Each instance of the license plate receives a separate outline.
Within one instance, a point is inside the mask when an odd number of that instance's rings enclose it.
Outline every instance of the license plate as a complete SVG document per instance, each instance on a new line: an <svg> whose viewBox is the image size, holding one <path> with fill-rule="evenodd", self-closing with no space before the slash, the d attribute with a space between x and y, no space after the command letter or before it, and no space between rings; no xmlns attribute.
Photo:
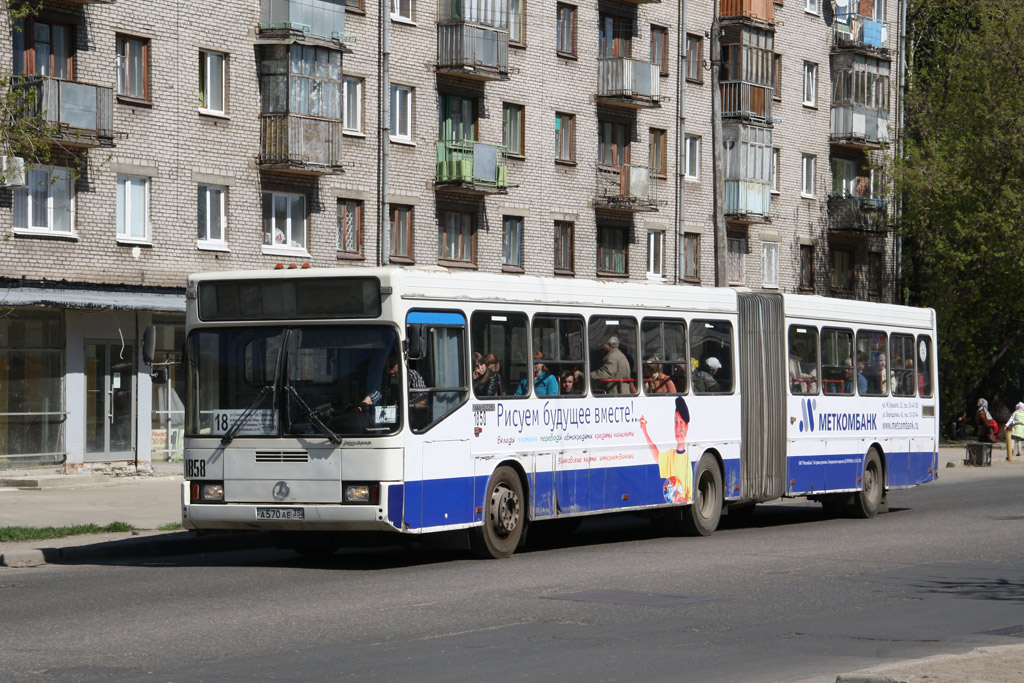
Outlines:
<svg viewBox="0 0 1024 683"><path fill-rule="evenodd" d="M304 520L304 508L261 508L256 509L257 520Z"/></svg>

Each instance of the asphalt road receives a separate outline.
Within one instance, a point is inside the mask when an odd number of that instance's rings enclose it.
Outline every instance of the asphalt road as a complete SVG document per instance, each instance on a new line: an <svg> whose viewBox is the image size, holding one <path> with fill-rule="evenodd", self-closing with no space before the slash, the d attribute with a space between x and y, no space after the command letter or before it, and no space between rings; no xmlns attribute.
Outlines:
<svg viewBox="0 0 1024 683"><path fill-rule="evenodd" d="M279 550L251 551L102 565L69 565L0 570L0 675L4 680L55 681L416 680L705 681L835 681L837 674L880 663L1024 640L1024 468L954 478L890 495L890 511L872 520L828 519L816 504L797 502L760 507L747 527L726 526L710 538L658 537L647 521L633 518L590 519L569 540L535 540L531 548L503 561L472 560L460 554L393 547L343 551L326 561L310 561Z"/></svg>

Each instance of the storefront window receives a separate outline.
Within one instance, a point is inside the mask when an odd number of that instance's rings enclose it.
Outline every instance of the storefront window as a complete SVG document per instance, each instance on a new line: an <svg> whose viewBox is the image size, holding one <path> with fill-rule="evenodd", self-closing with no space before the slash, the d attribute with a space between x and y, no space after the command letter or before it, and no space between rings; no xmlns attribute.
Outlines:
<svg viewBox="0 0 1024 683"><path fill-rule="evenodd" d="M185 380L186 376L181 363L185 334L185 320L183 315L153 315L156 338L153 370L164 368L167 374L167 383L152 383L151 440L152 461L181 460L183 456ZM170 365L157 365L171 361Z"/></svg>

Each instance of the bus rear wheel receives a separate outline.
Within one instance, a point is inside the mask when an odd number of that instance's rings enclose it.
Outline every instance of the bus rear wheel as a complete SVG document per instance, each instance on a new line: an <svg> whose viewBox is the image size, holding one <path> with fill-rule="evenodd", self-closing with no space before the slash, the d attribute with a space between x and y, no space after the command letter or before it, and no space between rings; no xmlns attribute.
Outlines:
<svg viewBox="0 0 1024 683"><path fill-rule="evenodd" d="M700 460L694 478L692 505L683 511L683 529L689 535L709 536L717 529L721 516L723 501L723 491L722 476L715 458L710 454L705 453Z"/></svg>
<svg viewBox="0 0 1024 683"><path fill-rule="evenodd" d="M509 557L514 553L522 538L525 525L525 514L524 495L521 481L515 471L508 467L498 467L489 481L486 496L483 502L483 525L474 531L473 548L476 555L485 558L501 559Z"/></svg>
<svg viewBox="0 0 1024 683"><path fill-rule="evenodd" d="M857 516L863 518L872 518L876 516L884 493L884 483L881 462L878 452L875 448L870 448L865 461L861 490L855 497L855 511Z"/></svg>

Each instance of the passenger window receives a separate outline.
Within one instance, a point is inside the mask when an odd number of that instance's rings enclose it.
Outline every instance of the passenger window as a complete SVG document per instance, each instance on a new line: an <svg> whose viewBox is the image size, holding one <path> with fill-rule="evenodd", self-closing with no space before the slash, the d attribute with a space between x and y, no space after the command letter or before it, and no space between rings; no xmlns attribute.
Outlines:
<svg viewBox="0 0 1024 683"><path fill-rule="evenodd" d="M407 374L409 397L409 422L413 431L419 433L427 431L464 403L468 397L465 338L466 326L464 314L457 312L413 311L407 315L407 335L409 339Z"/></svg>
<svg viewBox="0 0 1024 683"><path fill-rule="evenodd" d="M885 332L860 330L857 334L856 340L857 358L857 372L858 394L866 396L885 396L889 394L889 387L891 383L891 373L888 365L887 338Z"/></svg>
<svg viewBox="0 0 1024 683"><path fill-rule="evenodd" d="M638 344L637 322L633 318L625 316L592 316L588 326L591 373L592 390L595 395L617 396L622 395L636 395L638 385Z"/></svg>
<svg viewBox="0 0 1024 683"><path fill-rule="evenodd" d="M733 393L734 369L732 361L732 326L730 322L706 320L695 320L690 323L690 361L693 390L695 394L724 394Z"/></svg>
<svg viewBox="0 0 1024 683"><path fill-rule="evenodd" d="M918 388L920 397L932 397L933 393L931 349L932 349L932 343L930 337L925 335L919 335L917 345Z"/></svg>
<svg viewBox="0 0 1024 683"><path fill-rule="evenodd" d="M686 342L686 322L677 320L664 320L645 318L641 323L643 358L643 386L645 394L683 394L687 390L689 374L689 366Z"/></svg>
<svg viewBox="0 0 1024 683"><path fill-rule="evenodd" d="M471 316L471 342L472 356L471 369L474 394L478 398L513 396L517 387L532 373L529 360L528 335L528 317L523 313L477 312Z"/></svg>
<svg viewBox="0 0 1024 683"><path fill-rule="evenodd" d="M799 395L818 394L818 332L816 327L794 325L789 327L789 355L788 364L791 393Z"/></svg>
<svg viewBox="0 0 1024 683"><path fill-rule="evenodd" d="M584 323L582 318L574 316L537 315L533 321L533 335L534 365L532 371L533 391L539 396L543 395L573 397L580 397L586 393L587 371L584 353ZM520 395L529 395L530 389L525 380L515 392Z"/></svg>
<svg viewBox="0 0 1024 683"><path fill-rule="evenodd" d="M891 389L894 396L900 396L911 397L916 395L916 383L914 359L914 336L906 334L892 334L890 338L892 369L892 385Z"/></svg>
<svg viewBox="0 0 1024 683"><path fill-rule="evenodd" d="M853 334L851 330L830 328L824 328L821 332L820 344L821 352L821 364L822 390L825 394L846 395L854 395L855 381L853 342Z"/></svg>

